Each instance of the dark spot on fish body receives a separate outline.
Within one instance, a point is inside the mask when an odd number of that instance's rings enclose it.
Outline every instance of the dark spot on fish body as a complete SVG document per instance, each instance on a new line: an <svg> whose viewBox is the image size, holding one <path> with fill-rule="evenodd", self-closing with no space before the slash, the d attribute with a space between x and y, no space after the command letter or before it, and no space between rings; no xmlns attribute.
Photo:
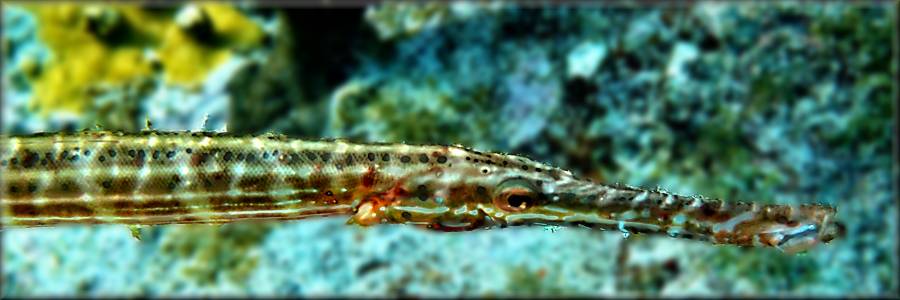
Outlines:
<svg viewBox="0 0 900 300"><path fill-rule="evenodd" d="M386 162L390 161L390 155L387 153L383 153L381 157L382 161Z"/></svg>
<svg viewBox="0 0 900 300"><path fill-rule="evenodd" d="M173 179L178 175L167 175L159 174L157 175L152 175L146 178L140 188L140 193L147 195L161 195L170 194L174 188L172 187ZM180 181L179 177L175 184L176 188Z"/></svg>
<svg viewBox="0 0 900 300"><path fill-rule="evenodd" d="M114 177L105 179L111 181L109 188L106 188L100 192L105 195L121 195L125 194L130 195L135 191L136 185L134 179L127 177ZM71 186L76 186L73 181Z"/></svg>
<svg viewBox="0 0 900 300"><path fill-rule="evenodd" d="M412 218L412 217L411 213L407 212L408 211L403 211L401 214L402 218L406 220L411 220Z"/></svg>
<svg viewBox="0 0 900 300"><path fill-rule="evenodd" d="M374 153L370 152L366 155L367 158L370 162L375 161L376 157Z"/></svg>
<svg viewBox="0 0 900 300"><path fill-rule="evenodd" d="M24 155L22 163L22 167L26 168L30 168L34 166L37 163L39 158L39 154L35 152L31 151L26 151Z"/></svg>
<svg viewBox="0 0 900 300"><path fill-rule="evenodd" d="M483 186L477 186L476 190L476 194L480 196L487 196L488 192L487 189Z"/></svg>
<svg viewBox="0 0 900 300"><path fill-rule="evenodd" d="M411 158L407 155L405 155L401 157L401 162L406 163L407 163L411 162Z"/></svg>
<svg viewBox="0 0 900 300"><path fill-rule="evenodd" d="M313 161L315 161L317 158L316 154L314 152L310 151L306 151L304 152L308 160Z"/></svg>
<svg viewBox="0 0 900 300"><path fill-rule="evenodd" d="M424 201L428 199L429 197L429 193L427 187L424 185L418 185L415 192L416 196L419 200Z"/></svg>
<svg viewBox="0 0 900 300"><path fill-rule="evenodd" d="M660 207L663 202L665 195L666 194L662 194L660 195L656 195L653 199L652 201L654 205L646 205L645 203L645 206L650 207ZM634 198L634 196L632 196L636 193L631 192L633 193L628 193L630 194L629 198ZM644 201L647 202L652 202L650 201Z"/></svg>
<svg viewBox="0 0 900 300"><path fill-rule="evenodd" d="M75 190L72 188L78 186L76 182L73 178L69 177L64 177L60 176L55 178L53 183L46 187L44 191L44 196L51 198L73 197L77 197L82 194L80 190Z"/></svg>
<svg viewBox="0 0 900 300"><path fill-rule="evenodd" d="M447 161L447 157L442 155L437 158L437 162L441 164L445 163Z"/></svg>
<svg viewBox="0 0 900 300"><path fill-rule="evenodd" d="M708 201L701 204L700 209L701 214L706 217L710 217L714 215L717 211L720 203L716 202L710 202Z"/></svg>
<svg viewBox="0 0 900 300"><path fill-rule="evenodd" d="M137 151L137 157L142 159L145 158L146 154L145 150L141 149Z"/></svg>
<svg viewBox="0 0 900 300"><path fill-rule="evenodd" d="M708 220L714 222L724 222L730 219L732 216L729 212L721 210L722 204L721 200L714 200L712 203L708 202L701 205L700 210L701 215L697 217L700 220Z"/></svg>
<svg viewBox="0 0 900 300"><path fill-rule="evenodd" d="M429 159L427 155L425 154L421 154L420 153L419 158L420 163L428 163L429 161Z"/></svg>
<svg viewBox="0 0 900 300"><path fill-rule="evenodd" d="M346 156L345 162L348 167L354 163L354 159L351 153Z"/></svg>
<svg viewBox="0 0 900 300"><path fill-rule="evenodd" d="M108 149L108 154L111 158L115 158L117 154L117 152L115 150L111 149L109 151Z"/></svg>
<svg viewBox="0 0 900 300"><path fill-rule="evenodd" d="M331 154L327 152L323 152L319 154L323 162L328 162L331 158Z"/></svg>
<svg viewBox="0 0 900 300"><path fill-rule="evenodd" d="M169 159L171 159L175 156L176 152L171 150L166 153L166 157Z"/></svg>
<svg viewBox="0 0 900 300"><path fill-rule="evenodd" d="M161 154L159 150L154 150L152 153L152 157L154 160L159 159Z"/></svg>

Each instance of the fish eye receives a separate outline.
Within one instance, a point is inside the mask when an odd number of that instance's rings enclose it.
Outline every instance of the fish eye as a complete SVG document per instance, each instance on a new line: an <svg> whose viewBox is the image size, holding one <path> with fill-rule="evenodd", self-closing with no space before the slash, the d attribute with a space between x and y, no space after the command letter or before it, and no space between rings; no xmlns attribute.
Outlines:
<svg viewBox="0 0 900 300"><path fill-rule="evenodd" d="M496 195L493 198L493 204L497 207L505 211L515 212L524 210L531 207L535 204L537 197L536 188L526 181L524 180L512 180L505 182L498 187Z"/></svg>
<svg viewBox="0 0 900 300"><path fill-rule="evenodd" d="M511 207L519 208L523 209L529 207L533 201L529 195L518 195L512 194L514 195L510 195L506 198L507 200L507 204Z"/></svg>

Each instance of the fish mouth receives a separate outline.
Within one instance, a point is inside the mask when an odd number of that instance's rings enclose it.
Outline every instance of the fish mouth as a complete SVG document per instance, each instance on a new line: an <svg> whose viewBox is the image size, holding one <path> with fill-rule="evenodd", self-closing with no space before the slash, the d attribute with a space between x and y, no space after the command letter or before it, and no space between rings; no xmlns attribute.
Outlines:
<svg viewBox="0 0 900 300"><path fill-rule="evenodd" d="M630 187L598 185L594 184L547 194L540 204L521 211L505 212L495 215L488 214L488 219L501 226L550 225L617 231L626 236L631 233L640 233L688 239L718 244L727 244L752 247L775 247L789 253L804 251L818 244L826 243L845 235L845 226L835 220L836 210L831 206L819 204L781 205L719 200L700 197L681 196L661 191L653 191Z"/></svg>
<svg viewBox="0 0 900 300"><path fill-rule="evenodd" d="M822 222L822 229L818 232L817 239L824 243L828 243L837 238L843 238L846 234L846 227L843 223L836 221L832 215L827 215Z"/></svg>
<svg viewBox="0 0 900 300"><path fill-rule="evenodd" d="M773 229L766 231L760 235L768 240L767 244L775 247L785 253L790 254L805 252L820 243L828 243L834 239L845 235L845 226L838 222L831 220L831 215L826 215L822 221L818 223L814 222L792 228L785 228L782 226L775 225Z"/></svg>

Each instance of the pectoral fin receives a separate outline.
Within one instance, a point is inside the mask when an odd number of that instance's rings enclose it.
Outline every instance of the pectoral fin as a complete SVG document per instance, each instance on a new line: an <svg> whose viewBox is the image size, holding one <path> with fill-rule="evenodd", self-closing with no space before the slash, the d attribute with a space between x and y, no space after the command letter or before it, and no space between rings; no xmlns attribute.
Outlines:
<svg viewBox="0 0 900 300"><path fill-rule="evenodd" d="M133 237L137 240L140 241L141 239L141 235L140 226L138 225L128 225L128 229L129 229L132 236Z"/></svg>

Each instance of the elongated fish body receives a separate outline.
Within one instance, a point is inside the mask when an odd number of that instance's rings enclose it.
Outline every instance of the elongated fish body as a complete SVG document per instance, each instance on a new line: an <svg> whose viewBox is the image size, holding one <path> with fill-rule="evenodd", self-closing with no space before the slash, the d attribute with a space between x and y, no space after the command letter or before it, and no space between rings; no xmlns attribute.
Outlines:
<svg viewBox="0 0 900 300"><path fill-rule="evenodd" d="M76 133L43 133L25 136L3 137L0 147L2 224L4 228L44 226L68 223L160 224L215 223L260 219L299 219L316 216L349 215L349 223L364 225L384 223L412 224L443 231L458 231L513 225L573 225L635 233L661 234L715 243L748 246L773 246L789 252L800 251L840 235L842 227L834 222L835 208L813 204L796 206L768 205L690 197L620 185L611 186L582 179L569 172L514 155L481 152L459 146L390 144L362 144L336 140L311 141L288 138L280 135L239 136L210 132L169 132L145 131L138 133L87 131Z"/></svg>

